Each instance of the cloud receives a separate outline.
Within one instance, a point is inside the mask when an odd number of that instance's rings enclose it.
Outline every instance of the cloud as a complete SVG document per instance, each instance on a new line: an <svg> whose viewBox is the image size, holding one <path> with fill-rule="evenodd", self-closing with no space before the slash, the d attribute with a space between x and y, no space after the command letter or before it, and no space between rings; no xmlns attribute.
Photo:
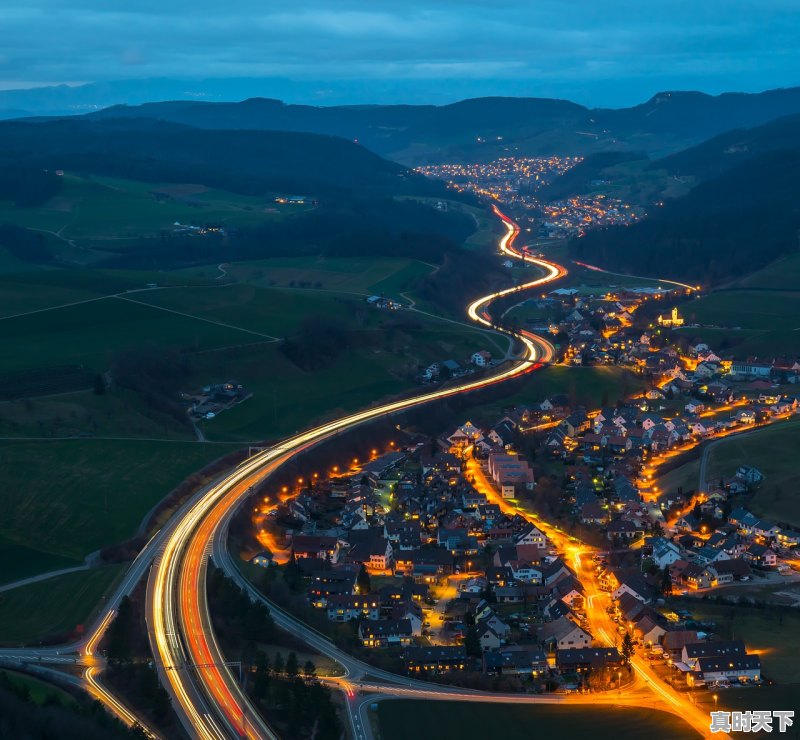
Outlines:
<svg viewBox="0 0 800 740"><path fill-rule="evenodd" d="M795 0L761 0L757 6L747 0L663 0L657 4L630 0L600 3L595 0L519 0L454 0L390 2L383 0L308 0L301 5L271 0L241 0L235 3L179 0L130 0L124 6L97 0L4 0L0 13L0 87L11 87L15 79L30 84L46 81L163 77L192 78L281 76L307 80L370 80L387 84L441 79L474 80L476 94L485 94L490 80L503 90L527 83L536 89L599 90L623 85L629 90L668 88L741 89L745 86L766 88L800 83L800 21Z"/></svg>

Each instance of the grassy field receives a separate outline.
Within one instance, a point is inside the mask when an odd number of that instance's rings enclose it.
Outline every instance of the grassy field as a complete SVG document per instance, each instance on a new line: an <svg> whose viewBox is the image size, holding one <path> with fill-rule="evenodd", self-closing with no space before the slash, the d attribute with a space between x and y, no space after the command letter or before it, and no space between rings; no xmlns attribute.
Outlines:
<svg viewBox="0 0 800 740"><path fill-rule="evenodd" d="M131 392L118 387L111 387L100 397L90 390L71 392L48 396L5 401L0 401L0 437L71 437L75 436L114 437L156 439L195 440L195 434L187 425L179 425L176 420L145 405Z"/></svg>
<svg viewBox="0 0 800 740"><path fill-rule="evenodd" d="M120 564L60 576L6 592L0 593L0 641L7 645L30 644L35 643L49 636L74 632L80 625L87 626L103 597L123 574L127 566Z"/></svg>
<svg viewBox="0 0 800 740"><path fill-rule="evenodd" d="M7 549L10 544L80 561L89 553L106 545L120 541L134 534L146 512L187 476L235 447L184 442L121 441L76 439L59 441L0 441L0 451L4 466L4 484L0 493L4 515L0 521L0 540L8 557L0 560L0 571L5 575L27 566L15 562L15 548Z"/></svg>
<svg viewBox="0 0 800 740"><path fill-rule="evenodd" d="M673 715L650 709L637 709L617 707L575 707L468 704L460 702L392 700L378 703L378 716L381 740L405 740L412 737L421 740L464 740L468 738L495 737L501 735L506 740L528 740L532 737L550 737L575 738L585 736L599 739L635 740L645 736L650 740L684 740L700 737L681 720Z"/></svg>
<svg viewBox="0 0 800 740"><path fill-rule="evenodd" d="M800 498L797 494L800 484L800 469L797 464L796 454L800 448L800 422L791 422L759 430L753 434L739 438L733 437L713 447L709 453L708 480L731 476L740 464L755 465L765 476L765 480L760 484L748 505L757 514L800 526Z"/></svg>
<svg viewBox="0 0 800 740"><path fill-rule="evenodd" d="M709 294L682 306L682 312L689 322L702 324L701 328L685 328L680 331L692 337L699 337L718 349L743 357L750 355L774 356L786 353L796 353L800 340L796 330L800 328L800 292L772 290L730 290Z"/></svg>
<svg viewBox="0 0 800 740"><path fill-rule="evenodd" d="M314 316L323 315L332 320L348 323L352 320L353 306L362 306L366 315L367 307L355 298L338 296L310 290L290 290L257 288L249 285L232 285L228 286L159 290L140 294L136 299L147 304L238 327L262 334L281 337L290 335L303 319ZM230 343L244 343L258 340L259 336L227 331L226 340ZM208 348L207 343L197 348ZM210 329L215 329L215 325L209 324Z"/></svg>
<svg viewBox="0 0 800 740"><path fill-rule="evenodd" d="M737 286L741 288L755 289L796 291L800 282L800 254L795 254L772 263L737 282Z"/></svg>
<svg viewBox="0 0 800 740"><path fill-rule="evenodd" d="M796 714L794 726L787 729L787 733L779 733L777 722L773 725L773 733L779 737L788 740L800 740L800 724L797 720L797 716L800 712L800 684L780 684L778 685L764 685L757 687L730 689L717 692L718 700L718 709L742 711L755 710L794 710ZM710 711L714 710L715 703L712 692L699 692L694 695L698 705ZM733 737L742 737L738 734Z"/></svg>
<svg viewBox="0 0 800 740"><path fill-rule="evenodd" d="M400 298L399 294L413 285L415 281L431 272L431 266L417 260L381 258L343 258L305 257L301 258L276 258L254 261L234 263L224 266L225 275L215 266L192 268L176 273L198 278L215 280L220 277L256 287L304 287L367 295L375 293Z"/></svg>
<svg viewBox="0 0 800 740"><path fill-rule="evenodd" d="M600 406L604 400L611 404L644 388L641 378L622 368L608 366L582 367L551 366L528 375L524 389L501 400L476 407L475 415L481 414L487 418L495 418L503 409L513 405L522 405L540 402L551 395L562 393L572 397L575 402L590 408Z"/></svg>
<svg viewBox="0 0 800 740"><path fill-rule="evenodd" d="M76 558L70 558L42 551L11 541L0 535L0 586L9 583L42 573L73 567L80 565L81 561Z"/></svg>
<svg viewBox="0 0 800 740"><path fill-rule="evenodd" d="M306 208L302 206L279 206L262 198L245 196L192 184L169 184L149 183L96 176L87 176L65 173L60 193L42 206L34 208L19 208L7 202L0 203L0 222L9 222L36 229L57 232L64 240L74 240L83 246L90 246L95 240L130 238L159 232L177 222L194 225L214 223L239 227L258 223Z"/></svg>
<svg viewBox="0 0 800 740"><path fill-rule="evenodd" d="M582 293L603 293L618 288L654 288L660 286L667 290L676 287L654 278L638 277L630 277L623 275L610 274L578 267L574 267L567 280L569 287L576 288Z"/></svg>
<svg viewBox="0 0 800 740"><path fill-rule="evenodd" d="M696 458L685 463L666 472L658 478L657 483L660 491L668 493L673 492L677 492L680 488L685 492L696 491L699 485L700 463L700 459Z"/></svg>
<svg viewBox="0 0 800 740"><path fill-rule="evenodd" d="M73 696L49 683L40 680L26 674L7 670L0 671L12 685L25 689L33 702L39 705L43 705L46 701L50 701L54 698L63 705L74 704L75 700Z"/></svg>
<svg viewBox="0 0 800 740"><path fill-rule="evenodd" d="M800 683L800 665L797 658L800 653L800 614L793 610L759 609L739 605L733 606L711 604L702 600L694 601L688 607L696 619L716 621L716 634L722 639L743 639L750 651L760 651L764 676L779 683Z"/></svg>
<svg viewBox="0 0 800 740"><path fill-rule="evenodd" d="M355 347L341 354L332 365L312 373L303 372L288 360L275 345L265 345L233 356L229 353L207 353L196 358L198 381L224 377L225 368L254 393L252 398L202 425L210 439L247 441L271 438L294 432L315 420L358 409L385 397L417 386L412 379L417 367L438 360L452 358L462 361L476 350L487 347L494 349L484 334L445 323L426 322L422 328L410 333L400 331L382 337L378 346Z"/></svg>
<svg viewBox="0 0 800 740"><path fill-rule="evenodd" d="M164 311L152 306L114 298L106 299L0 321L0 371L5 372L64 364L84 365L99 371L106 368L113 352L126 347L149 343L190 348L195 350L264 341L265 337L244 331Z"/></svg>

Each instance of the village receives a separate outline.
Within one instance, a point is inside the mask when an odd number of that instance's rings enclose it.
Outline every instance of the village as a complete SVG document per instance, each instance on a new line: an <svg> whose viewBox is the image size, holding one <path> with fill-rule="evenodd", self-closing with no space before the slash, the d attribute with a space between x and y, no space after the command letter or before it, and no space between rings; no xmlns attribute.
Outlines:
<svg viewBox="0 0 800 740"><path fill-rule="evenodd" d="M741 641L716 636L715 624L692 618L691 594L724 593L728 586L797 580L799 531L753 515L740 501L761 482L762 472L744 462L720 480L704 482L692 490L658 490L658 468L709 440L788 418L797 412L798 398L779 391L759 373L737 371L703 343L681 352L669 346L657 350L641 337L626 349L627 359L652 379L649 390L610 407L588 410L573 406L563 394L508 409L489 426L466 422L431 441L409 436L407 444L372 450L369 461L282 492L278 507L265 507L254 521L263 550L249 557L255 565L299 568L307 602L332 624L349 624L361 649L391 653L409 675L434 675L458 682L461 674L503 677L525 691L603 690L631 677L627 667L638 654L675 687L689 690L761 683L761 659ZM548 517L534 507L540 483L524 449L537 449L552 482L555 469L564 484L550 491ZM791 388L787 373L796 381L797 366L772 364L769 378ZM601 637L614 634L615 648Z"/></svg>

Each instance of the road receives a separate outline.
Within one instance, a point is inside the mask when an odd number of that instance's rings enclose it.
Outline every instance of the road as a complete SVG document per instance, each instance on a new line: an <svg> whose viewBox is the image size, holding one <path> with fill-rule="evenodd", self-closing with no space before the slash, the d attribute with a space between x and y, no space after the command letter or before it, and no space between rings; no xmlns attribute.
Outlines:
<svg viewBox="0 0 800 740"><path fill-rule="evenodd" d="M247 497L251 487L271 474L292 457L336 435L372 421L452 396L488 387L539 368L554 355L554 349L548 341L533 334L519 335L492 324L488 308L494 299L511 293L538 287L565 275L565 269L550 262L513 252L513 243L519 231L515 223L497 211L507 229L499 244L504 252L513 253L541 268L545 275L524 285L485 296L468 307L468 316L481 324L517 338L523 345L523 357L485 377L357 412L291 437L272 449L261 452L239 466L198 500L170 530L149 577L146 615L152 649L164 684L172 696L173 704L187 731L192 737L209 738L229 737L272 738L276 735L259 716L225 662L210 625L205 589L207 556L215 537L230 516Z"/></svg>
<svg viewBox="0 0 800 740"><path fill-rule="evenodd" d="M481 466L474 459L469 461L467 470L474 480L475 488L508 514L521 514L544 533L553 543L558 552L572 568L583 587L587 605L586 613L588 630L595 640L609 646L617 646L617 626L606 611L611 602L610 595L600 589L597 577L592 568L584 562L596 553L598 549L584 543L534 514L525 511L507 500L501 498ZM655 699L658 708L680 716L704 737L726 737L720 733L713 735L709 732L709 715L698 708L688 697L663 682L646 660L636 654L632 659L633 681L625 686L623 692L616 695L617 703L633 706L652 706ZM615 691L605 693L605 698L614 699ZM592 694L592 704L604 695Z"/></svg>
<svg viewBox="0 0 800 740"><path fill-rule="evenodd" d="M149 568L146 617L153 654L164 686L171 694L173 706L191 738L276 738L276 734L256 711L226 663L211 625L205 589L206 566L210 555L255 598L263 598L241 575L225 547L228 522L253 487L291 458L336 435L379 418L396 414L417 406L500 383L539 368L554 357L554 348L547 340L529 332L516 333L493 324L489 310L493 300L514 293L536 288L562 277L567 272L559 265L518 252L513 245L520 229L496 208L507 230L500 242L501 252L540 266L544 276L519 286L488 295L472 303L466 311L472 320L516 339L523 345L522 359L500 366L492 375L354 413L299 434L249 459L193 496L143 549L85 640L66 647L26 651L25 660L56 663L67 661L85 666L83 680L88 689L129 725L135 720L133 714L101 685L97 677L103 661L94 652L123 595L130 593ZM530 696L490 694L436 685L386 673L358 661L272 603L270 606L275 622L344 666L344 678L330 679L345 691L354 737L365 740L371 736L359 692L432 699L526 703L608 703L651 707L657 698L665 710L677 712L707 736L708 716L696 717L674 690L663 688L643 661L635 661L636 679L621 695ZM603 640L611 641L602 595L582 571L582 558L591 550L532 516L531 520L554 537L554 542L574 560L593 607L589 611L592 628ZM6 651L0 651L0 659L16 659ZM21 650L15 656L23 663Z"/></svg>

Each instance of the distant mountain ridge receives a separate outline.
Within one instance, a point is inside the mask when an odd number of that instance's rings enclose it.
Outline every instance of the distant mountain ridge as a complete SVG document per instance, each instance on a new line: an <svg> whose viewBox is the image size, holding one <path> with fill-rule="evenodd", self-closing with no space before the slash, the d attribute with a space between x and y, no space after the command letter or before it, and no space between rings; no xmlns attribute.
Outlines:
<svg viewBox="0 0 800 740"><path fill-rule="evenodd" d="M344 191L386 195L408 194L439 195L446 193L444 184L423 177L362 147L341 138L310 133L250 130L244 131L208 130L160 120L145 119L71 117L58 119L0 121L0 165L61 169L154 182L191 182L247 194L281 193L319 196Z"/></svg>
<svg viewBox="0 0 800 740"><path fill-rule="evenodd" d="M410 164L436 153L439 158L489 158L507 153L533 154L560 154L615 150L642 151L655 154L681 149L733 128L758 125L779 117L800 112L800 87L752 94L728 93L719 96L679 92L660 93L641 105L624 109L589 109L569 101L541 98L476 98L442 106L348 106L320 107L304 105L288 105L273 99L251 99L236 103L213 103L182 101L113 107L89 115L96 118L123 117L157 118L204 128L260 129L305 131L330 134L356 140L379 154Z"/></svg>
<svg viewBox="0 0 800 740"><path fill-rule="evenodd" d="M668 276L707 284L716 284L749 273L773 260L797 251L800 220L800 116L788 116L751 129L737 129L713 138L698 146L652 163L650 168L694 178L697 184L684 196L665 203L663 209L656 209L643 221L627 228L614 228L593 232L571 242L571 251L578 259L627 273Z"/></svg>
<svg viewBox="0 0 800 740"><path fill-rule="evenodd" d="M683 149L731 129L756 126L782 116L800 114L800 87L753 93L726 93L715 96L697 92L661 92L639 105L622 109L590 108L568 101L548 98L489 97L468 99L446 105L373 105L327 106L288 104L273 98L251 98L238 102L209 102L202 100L177 100L130 105L116 105L86 115L93 118L151 118L203 128L219 128L293 131L333 135L357 141L380 155L408 164L447 159L486 160L513 153L524 155L575 154L622 150L641 151L656 157ZM59 90L59 97L68 96L68 90Z"/></svg>

